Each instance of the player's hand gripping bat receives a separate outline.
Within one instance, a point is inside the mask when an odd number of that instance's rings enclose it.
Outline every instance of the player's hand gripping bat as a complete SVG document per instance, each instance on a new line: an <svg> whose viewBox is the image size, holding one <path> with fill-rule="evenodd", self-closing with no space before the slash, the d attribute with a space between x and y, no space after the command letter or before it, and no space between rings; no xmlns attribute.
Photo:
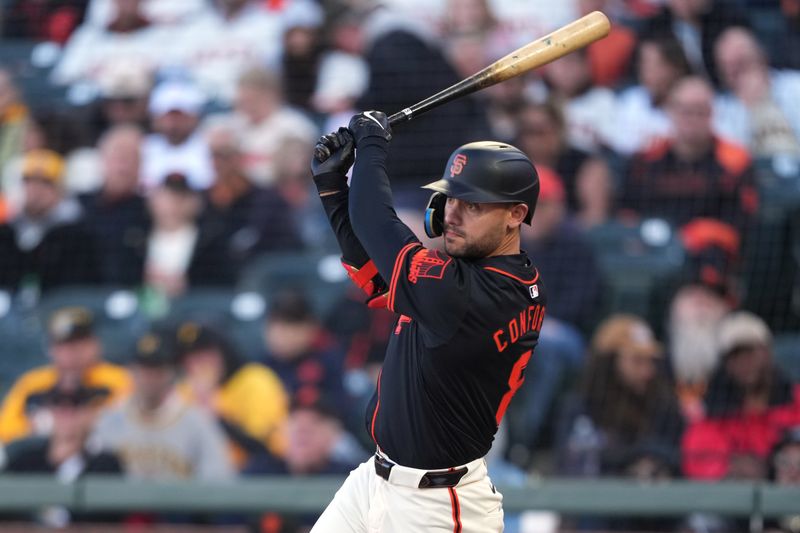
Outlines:
<svg viewBox="0 0 800 533"><path fill-rule="evenodd" d="M584 47L608 35L611 23L603 13L595 11L560 28L549 34L521 47L467 78L417 103L390 116L389 123L393 126L410 120L430 110L456 99L522 74L551 62L569 53ZM320 161L324 161L330 154L324 145L318 145L314 156Z"/></svg>

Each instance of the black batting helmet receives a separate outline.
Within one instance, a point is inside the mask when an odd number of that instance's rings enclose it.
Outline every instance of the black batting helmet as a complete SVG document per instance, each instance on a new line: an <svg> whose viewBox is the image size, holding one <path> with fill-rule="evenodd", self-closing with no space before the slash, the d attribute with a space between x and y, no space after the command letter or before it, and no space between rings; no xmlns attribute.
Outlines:
<svg viewBox="0 0 800 533"><path fill-rule="evenodd" d="M429 201L425 216L425 230L429 237L439 236L442 232L444 212L444 203L448 196L466 201L480 203L523 203L529 207L524 223L530 224L536 205L539 193L539 179L536 169L528 157L520 150L508 144L489 141L468 143L460 147L451 154L442 178L423 187L435 191Z"/></svg>

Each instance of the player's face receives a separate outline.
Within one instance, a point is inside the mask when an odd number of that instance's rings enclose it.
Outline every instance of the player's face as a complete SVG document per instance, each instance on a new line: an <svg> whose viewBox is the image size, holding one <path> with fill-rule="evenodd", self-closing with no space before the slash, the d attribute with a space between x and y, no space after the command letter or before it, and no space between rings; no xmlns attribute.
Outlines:
<svg viewBox="0 0 800 533"><path fill-rule="evenodd" d="M504 239L508 238L508 232L509 204L495 203L480 203L468 202L453 198L448 198L445 206L444 227L443 235L445 250L450 256L465 258L478 258L490 256L503 244Z"/></svg>

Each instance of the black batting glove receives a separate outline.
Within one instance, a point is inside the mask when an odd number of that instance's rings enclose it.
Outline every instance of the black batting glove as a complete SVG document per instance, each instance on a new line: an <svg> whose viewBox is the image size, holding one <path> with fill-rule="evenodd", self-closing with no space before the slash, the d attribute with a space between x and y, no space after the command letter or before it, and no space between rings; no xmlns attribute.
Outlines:
<svg viewBox="0 0 800 533"><path fill-rule="evenodd" d="M354 147L353 137L347 128L341 127L338 131L322 136L317 142L311 164L312 175L319 194L334 192L346 188L346 174L354 162Z"/></svg>
<svg viewBox="0 0 800 533"><path fill-rule="evenodd" d="M388 142L392 139L391 127L387 117L382 111L366 111L352 117L348 127L354 138L356 147L362 144L366 139L375 137L380 138Z"/></svg>

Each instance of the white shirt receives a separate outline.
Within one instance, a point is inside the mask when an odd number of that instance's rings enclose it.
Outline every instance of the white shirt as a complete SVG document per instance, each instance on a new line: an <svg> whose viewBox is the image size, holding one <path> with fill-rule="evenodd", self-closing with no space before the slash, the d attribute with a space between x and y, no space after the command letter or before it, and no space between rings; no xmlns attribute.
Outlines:
<svg viewBox="0 0 800 533"><path fill-rule="evenodd" d="M191 186L196 189L205 189L211 186L213 182L213 164L208 146L202 135L196 133L181 145L171 145L161 134L150 134L145 138L142 148L142 183L145 189L150 189L158 185L167 174L174 172L185 174Z"/></svg>
<svg viewBox="0 0 800 533"><path fill-rule="evenodd" d="M251 6L231 20L227 20L214 10L192 19L189 23L174 31L171 46L170 64L187 69L205 93L212 98L227 104L233 100L238 79L242 72L251 66L277 65L282 52L282 34L281 19L278 14Z"/></svg>
<svg viewBox="0 0 800 533"><path fill-rule="evenodd" d="M619 96L616 103L616 111L613 123L614 127L610 140L610 146L616 151L626 156L647 148L655 139L667 137L671 134L672 128L670 120L664 110L652 104L651 96L643 86L634 86L622 92Z"/></svg>
<svg viewBox="0 0 800 533"><path fill-rule="evenodd" d="M720 134L752 149L754 144L753 134L750 121L750 112L743 102L734 95L728 93L717 97L715 104L715 126ZM790 70L770 72L770 96L780 110L797 138L800 139L800 71Z"/></svg>
<svg viewBox="0 0 800 533"><path fill-rule="evenodd" d="M594 88L581 95L568 101L565 106L564 112L567 126L567 136L571 145L588 152L596 152L602 144L608 144L608 140L612 137L615 128L614 117L616 103L614 94L610 89L602 88Z"/></svg>
<svg viewBox="0 0 800 533"><path fill-rule="evenodd" d="M276 178L275 159L284 141L292 139L298 139L308 143L313 143L319 135L318 127L303 114L285 106L275 112L262 122L255 124L251 123L243 116L236 114L230 117L236 129L241 135L245 170L249 178L255 183L262 185L271 184Z"/></svg>
<svg viewBox="0 0 800 533"><path fill-rule="evenodd" d="M141 10L144 16L155 24L177 24L192 16L200 14L208 9L208 0L142 0ZM98 28L105 27L114 18L116 9L113 0L91 0L87 14L87 23Z"/></svg>
<svg viewBox="0 0 800 533"><path fill-rule="evenodd" d="M147 245L146 270L165 276L179 276L185 274L192 258L199 230L194 226L188 226L172 232L155 231L151 234Z"/></svg>

